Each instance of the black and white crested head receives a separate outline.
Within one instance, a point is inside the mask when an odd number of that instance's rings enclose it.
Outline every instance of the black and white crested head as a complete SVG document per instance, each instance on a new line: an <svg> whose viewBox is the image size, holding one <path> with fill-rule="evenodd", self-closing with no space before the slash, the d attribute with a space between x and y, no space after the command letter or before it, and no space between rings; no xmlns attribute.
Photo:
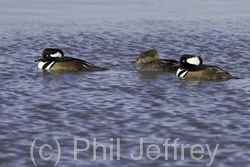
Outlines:
<svg viewBox="0 0 250 167"><path fill-rule="evenodd" d="M55 48L48 48L44 49L42 53L42 57L39 59L34 61L37 62L49 62L53 61L58 58L60 57L64 57L64 54L62 50Z"/></svg>
<svg viewBox="0 0 250 167"><path fill-rule="evenodd" d="M53 48L47 48L43 50L42 56L45 57L63 57L64 55L63 51L61 49Z"/></svg>
<svg viewBox="0 0 250 167"><path fill-rule="evenodd" d="M186 68L194 66L202 65L203 62L201 57L199 56L197 56L185 54L181 56L180 59L180 64L183 65L181 66Z"/></svg>

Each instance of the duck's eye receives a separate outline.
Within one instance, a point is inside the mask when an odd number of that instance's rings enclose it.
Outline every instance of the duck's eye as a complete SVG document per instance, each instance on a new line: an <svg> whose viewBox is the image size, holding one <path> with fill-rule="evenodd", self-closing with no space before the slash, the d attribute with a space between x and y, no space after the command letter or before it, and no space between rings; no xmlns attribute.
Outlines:
<svg viewBox="0 0 250 167"><path fill-rule="evenodd" d="M186 60L182 60L183 64L185 61Z"/></svg>
<svg viewBox="0 0 250 167"><path fill-rule="evenodd" d="M46 57L49 57L49 55L46 55Z"/></svg>

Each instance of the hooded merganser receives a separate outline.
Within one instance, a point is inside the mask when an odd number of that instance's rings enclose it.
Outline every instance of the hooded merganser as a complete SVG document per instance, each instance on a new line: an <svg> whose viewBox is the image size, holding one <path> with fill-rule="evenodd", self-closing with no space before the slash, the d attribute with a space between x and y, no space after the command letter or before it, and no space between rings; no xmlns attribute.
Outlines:
<svg viewBox="0 0 250 167"><path fill-rule="evenodd" d="M106 70L108 69L97 67L92 64L80 59L69 57L64 57L64 54L62 50L55 48L47 48L43 50L41 59L35 60L35 62L39 62L38 65L38 69L43 70L50 70L54 71L58 70L67 71L83 71L102 70Z"/></svg>
<svg viewBox="0 0 250 167"><path fill-rule="evenodd" d="M158 51L155 49L151 49L145 52L141 52L138 59L136 61L132 61L138 63L136 67L137 70L144 71L177 71L177 70L180 66L179 67L179 62L175 60L164 59L160 59L159 56Z"/></svg>
<svg viewBox="0 0 250 167"><path fill-rule="evenodd" d="M180 57L180 63L181 67L177 70L176 75L177 77L182 78L200 80L209 80L220 81L232 79L238 79L240 78L231 75L227 72L215 66L202 64L203 62L202 58L201 57L192 55L185 54Z"/></svg>

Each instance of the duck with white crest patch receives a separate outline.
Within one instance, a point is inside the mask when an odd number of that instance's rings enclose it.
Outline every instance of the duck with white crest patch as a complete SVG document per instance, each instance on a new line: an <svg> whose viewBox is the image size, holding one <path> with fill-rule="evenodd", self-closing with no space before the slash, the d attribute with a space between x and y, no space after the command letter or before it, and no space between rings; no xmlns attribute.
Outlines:
<svg viewBox="0 0 250 167"><path fill-rule="evenodd" d="M34 62L39 62L38 65L38 69L42 70L59 71L85 71L104 70L108 70L105 68L98 67L86 61L79 59L71 57L66 57L61 49L53 48L47 48L43 50L42 57Z"/></svg>
<svg viewBox="0 0 250 167"><path fill-rule="evenodd" d="M184 79L204 80L219 81L223 81L231 79L239 79L238 77L232 76L232 75L216 66L203 64L203 61L201 57L187 54L185 54L180 57L180 63L181 67L177 70L176 75L178 77Z"/></svg>

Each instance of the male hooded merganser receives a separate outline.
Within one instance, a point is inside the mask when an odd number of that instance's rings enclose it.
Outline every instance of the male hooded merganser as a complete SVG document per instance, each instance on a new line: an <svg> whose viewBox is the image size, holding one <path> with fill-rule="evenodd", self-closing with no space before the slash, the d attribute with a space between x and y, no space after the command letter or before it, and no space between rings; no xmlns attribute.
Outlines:
<svg viewBox="0 0 250 167"><path fill-rule="evenodd" d="M132 61L138 63L136 67L137 70L144 71L177 71L177 70L179 67L179 62L175 60L164 59L160 59L159 56L158 51L155 49L151 49L145 52L141 52L138 59L136 61Z"/></svg>
<svg viewBox="0 0 250 167"><path fill-rule="evenodd" d="M35 60L35 62L39 62L38 65L38 69L43 70L49 70L54 71L58 70L67 71L83 71L102 70L107 70L104 68L102 68L95 66L92 64L80 59L69 57L64 57L64 54L62 50L55 48L47 48L43 50L41 59Z"/></svg>
<svg viewBox="0 0 250 167"><path fill-rule="evenodd" d="M215 66L202 64L203 62L202 58L198 56L188 55L189 54L185 54L180 57L180 61L181 67L177 70L176 75L177 77L182 78L200 80L209 80L220 81L232 79L238 79L240 78L231 75L227 72Z"/></svg>

